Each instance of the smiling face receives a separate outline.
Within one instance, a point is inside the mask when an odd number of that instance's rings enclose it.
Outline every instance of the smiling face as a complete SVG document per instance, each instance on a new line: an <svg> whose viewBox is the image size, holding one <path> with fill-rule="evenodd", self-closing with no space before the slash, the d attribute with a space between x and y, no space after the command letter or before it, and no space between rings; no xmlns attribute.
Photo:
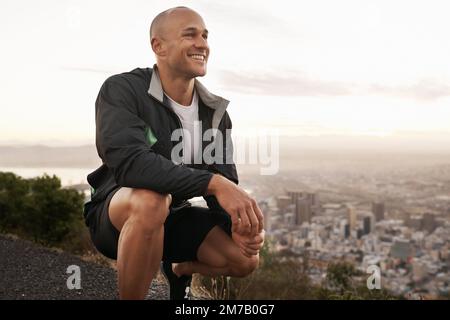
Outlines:
<svg viewBox="0 0 450 320"><path fill-rule="evenodd" d="M168 13L160 24L159 28L152 37L152 48L156 55L158 65L163 65L175 75L184 77L190 79L200 76L204 76L207 71L207 63L209 55L209 48L207 40L208 33L203 20L196 12L189 9L177 9Z"/></svg>

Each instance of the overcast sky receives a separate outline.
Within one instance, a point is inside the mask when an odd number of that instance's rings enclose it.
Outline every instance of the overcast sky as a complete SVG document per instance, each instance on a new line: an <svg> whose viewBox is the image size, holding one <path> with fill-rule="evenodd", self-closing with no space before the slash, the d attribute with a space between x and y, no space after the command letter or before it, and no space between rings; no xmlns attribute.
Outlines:
<svg viewBox="0 0 450 320"><path fill-rule="evenodd" d="M203 16L208 29L211 51L207 76L200 79L210 90L231 100L229 109L237 134L263 127L276 127L285 135L322 135L327 134L391 136L407 132L450 135L450 43L448 35L450 5L448 1L345 0L287 1L120 1L2 0L0 4L0 36L2 40L0 60L0 143L57 141L73 144L94 142L94 102L101 84L108 76L140 67L152 66L155 60L149 44L148 29L154 15L170 7L184 4L196 10Z"/></svg>

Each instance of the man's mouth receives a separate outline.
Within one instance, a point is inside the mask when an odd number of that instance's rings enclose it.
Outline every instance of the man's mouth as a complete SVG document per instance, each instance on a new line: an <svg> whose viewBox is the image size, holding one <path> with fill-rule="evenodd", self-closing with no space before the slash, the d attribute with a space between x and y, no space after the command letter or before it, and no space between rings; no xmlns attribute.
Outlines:
<svg viewBox="0 0 450 320"><path fill-rule="evenodd" d="M190 55L187 55L191 58L197 61L203 61L201 62L205 61L206 57L205 55L199 54L194 54Z"/></svg>

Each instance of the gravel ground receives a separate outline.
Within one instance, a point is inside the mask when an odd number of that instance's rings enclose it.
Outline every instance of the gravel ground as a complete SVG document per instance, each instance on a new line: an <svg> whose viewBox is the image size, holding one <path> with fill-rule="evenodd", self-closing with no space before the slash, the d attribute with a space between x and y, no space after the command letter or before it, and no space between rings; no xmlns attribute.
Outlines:
<svg viewBox="0 0 450 320"><path fill-rule="evenodd" d="M31 242L0 234L0 299L117 299L116 271L112 268L91 262L87 262L76 256L60 251L39 246ZM166 300L168 296L166 281L155 279L149 290L148 299ZM81 289L68 290L67 285L67 279L72 275L65 272L70 265L80 266L81 276Z"/></svg>

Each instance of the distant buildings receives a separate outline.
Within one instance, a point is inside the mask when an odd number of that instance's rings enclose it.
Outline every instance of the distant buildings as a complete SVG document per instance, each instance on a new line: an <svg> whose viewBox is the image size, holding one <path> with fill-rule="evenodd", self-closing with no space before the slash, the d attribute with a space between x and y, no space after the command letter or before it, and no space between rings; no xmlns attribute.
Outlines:
<svg viewBox="0 0 450 320"><path fill-rule="evenodd" d="M284 216L284 223L289 226L291 226L295 224L296 224L296 220L294 214L292 213L286 213Z"/></svg>
<svg viewBox="0 0 450 320"><path fill-rule="evenodd" d="M352 204L347 204L347 211L349 224L350 230L355 230L357 226L357 219L356 212Z"/></svg>
<svg viewBox="0 0 450 320"><path fill-rule="evenodd" d="M396 239L393 244L390 251L390 254L392 258L398 259L404 262L407 262L412 258L413 254L413 250L412 245L409 240L403 239Z"/></svg>
<svg viewBox="0 0 450 320"><path fill-rule="evenodd" d="M302 185L307 185L309 190L318 190L317 193L294 189L281 196L272 196L273 204L276 208L270 211L271 232L270 236L274 242L273 248L277 251L287 249L296 254L308 253L309 260L323 263L322 268L317 264L307 272L319 284L326 271L326 263L338 260L348 261L364 272L369 265L379 265L383 279L383 287L397 294L405 294L415 290L420 290L434 296L442 295L447 297L450 289L450 222L449 213L450 185L436 181L426 176L423 183L418 183L414 180L418 172L411 172L411 179L402 180L389 175L360 177L353 175L335 176L327 177L325 174L301 177ZM389 194L389 214L384 197ZM319 208L317 196L319 192L322 203ZM347 186L350 181L353 187L349 189L341 186ZM450 166L446 176L450 177ZM438 177L443 177L439 172Z"/></svg>
<svg viewBox="0 0 450 320"><path fill-rule="evenodd" d="M291 199L291 203L295 204L297 203L297 199L302 197L303 196L303 192L301 191L295 191L291 190L286 192Z"/></svg>
<svg viewBox="0 0 450 320"><path fill-rule="evenodd" d="M367 215L363 216L363 231L364 235L371 233L373 225L372 220L372 215Z"/></svg>
<svg viewBox="0 0 450 320"><path fill-rule="evenodd" d="M361 238L364 234L364 233L363 229L359 228L360 229L357 229L356 233L356 237L357 239L361 239Z"/></svg>
<svg viewBox="0 0 450 320"><path fill-rule="evenodd" d="M423 229L429 233L432 233L436 228L436 222L435 215L431 213L425 213L423 216Z"/></svg>
<svg viewBox="0 0 450 320"><path fill-rule="evenodd" d="M407 226L415 230L422 230L423 219L422 218L420 215L415 215L413 216L409 216L407 220Z"/></svg>
<svg viewBox="0 0 450 320"><path fill-rule="evenodd" d="M312 216L318 213L319 209L318 197L316 193L312 193L308 192L291 190L287 192L288 197L295 206L295 224L300 225L304 223L304 222L311 223ZM286 206L287 197L278 197L278 202L285 206Z"/></svg>
<svg viewBox="0 0 450 320"><path fill-rule="evenodd" d="M292 197L287 195L282 195L277 197L277 205L278 209L282 212L284 212L290 204L294 203Z"/></svg>
<svg viewBox="0 0 450 320"><path fill-rule="evenodd" d="M435 230L438 224L436 220L436 216L434 214L430 213L426 213L421 216L422 215L416 215L410 216L407 220L407 226L408 226L413 229L418 230L422 230L431 233Z"/></svg>
<svg viewBox="0 0 450 320"><path fill-rule="evenodd" d="M349 238L350 234L350 228L347 220L341 220L340 223L339 227L341 236L345 239Z"/></svg>
<svg viewBox="0 0 450 320"><path fill-rule="evenodd" d="M272 212L274 209L275 208L271 208L268 202L269 201L260 201L258 205L262 212L264 217L264 228L266 231L270 231L271 229L271 222Z"/></svg>
<svg viewBox="0 0 450 320"><path fill-rule="evenodd" d="M373 202L372 205L372 212L375 218L376 223L377 222L385 219L385 207L384 202Z"/></svg>
<svg viewBox="0 0 450 320"><path fill-rule="evenodd" d="M307 198L298 198L296 204L296 217L295 224L298 225L302 225L304 222L311 223L312 210L310 200Z"/></svg>

